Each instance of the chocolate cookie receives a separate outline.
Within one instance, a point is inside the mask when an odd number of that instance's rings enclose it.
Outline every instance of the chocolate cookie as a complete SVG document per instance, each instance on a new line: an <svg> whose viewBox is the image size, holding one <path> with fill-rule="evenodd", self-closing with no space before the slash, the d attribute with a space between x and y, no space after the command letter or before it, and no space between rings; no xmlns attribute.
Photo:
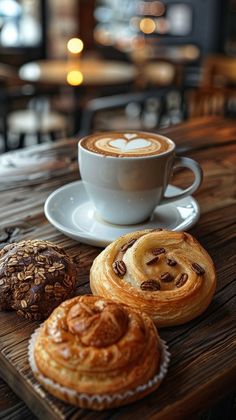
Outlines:
<svg viewBox="0 0 236 420"><path fill-rule="evenodd" d="M54 308L58 306L63 301L72 295L76 286L76 277L77 271L76 266L64 249L48 241L38 240L27 240L5 246L0 252L0 310L16 310L17 314L31 320L39 320L47 318Z"/></svg>

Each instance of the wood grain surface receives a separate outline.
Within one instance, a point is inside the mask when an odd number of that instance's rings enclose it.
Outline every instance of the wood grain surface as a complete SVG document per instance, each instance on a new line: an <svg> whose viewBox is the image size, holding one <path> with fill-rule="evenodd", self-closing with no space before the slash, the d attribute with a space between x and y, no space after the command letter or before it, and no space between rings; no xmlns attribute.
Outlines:
<svg viewBox="0 0 236 420"><path fill-rule="evenodd" d="M201 165L204 172L203 184L195 195L201 207L201 216L196 226L190 230L212 256L216 266L218 282L216 294L212 303L204 314L195 320L179 327L162 329L160 334L168 342L172 356L169 372L160 389L141 401L119 409L99 413L74 407L67 405L52 397L39 386L31 373L27 359L27 348L29 336L38 324L24 320L9 312L0 312L0 375L39 418L50 419L132 419L136 416L143 419L185 419L208 407L236 387L236 284L235 273L236 179L235 167L236 161L236 125L234 121L214 117L195 120L161 131L177 142L177 152L195 158ZM65 247L79 265L78 292L82 294L89 292L88 278L90 266L100 249L76 242L60 233L46 221L43 211L43 205L48 195L57 188L79 178L77 162L77 141L72 139L57 142L52 145L46 144L0 156L0 243L1 247L10 242L37 238L50 240ZM14 407L19 403L19 409L15 408L13 418L27 418L28 410L13 394L9 397ZM174 185L185 186L189 181L189 172L181 172L176 176ZM3 384L0 383L1 392L7 395ZM7 402L2 411L6 413Z"/></svg>

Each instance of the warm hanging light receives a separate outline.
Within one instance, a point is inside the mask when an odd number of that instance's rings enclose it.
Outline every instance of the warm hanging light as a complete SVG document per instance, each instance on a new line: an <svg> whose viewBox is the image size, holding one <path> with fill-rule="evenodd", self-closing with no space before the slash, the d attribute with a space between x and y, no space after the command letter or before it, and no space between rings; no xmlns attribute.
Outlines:
<svg viewBox="0 0 236 420"><path fill-rule="evenodd" d="M144 18L140 20L140 29L143 33L148 34L150 34L154 32L156 28L156 25L154 20L150 18Z"/></svg>
<svg viewBox="0 0 236 420"><path fill-rule="evenodd" d="M77 86L81 84L82 84L83 80L83 74L78 70L72 70L67 73L67 81L69 85L73 86Z"/></svg>
<svg viewBox="0 0 236 420"><path fill-rule="evenodd" d="M70 53L77 54L81 53L84 47L83 41L79 38L73 38L69 40L67 44L67 49L68 49Z"/></svg>

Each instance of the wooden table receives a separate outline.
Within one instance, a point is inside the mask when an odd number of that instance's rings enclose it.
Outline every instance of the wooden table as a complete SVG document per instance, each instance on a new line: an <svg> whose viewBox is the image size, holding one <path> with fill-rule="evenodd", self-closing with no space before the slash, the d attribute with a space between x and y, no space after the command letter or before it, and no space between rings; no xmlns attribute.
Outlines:
<svg viewBox="0 0 236 420"><path fill-rule="evenodd" d="M70 111L72 115L72 128L70 132L74 134L78 132L80 128L80 121L82 113L82 99L86 94L94 96L102 96L103 89L108 90L108 92L115 87L126 89L128 84L134 83L138 75L138 70L134 65L123 61L107 60L99 58L93 58L88 58L61 60L49 59L29 62L20 67L19 72L19 76L21 80L39 85L41 91L50 87L49 92L59 89L69 87L72 95L72 107Z"/></svg>
<svg viewBox="0 0 236 420"><path fill-rule="evenodd" d="M210 253L216 265L218 281L217 290L213 301L205 313L197 319L182 326L160 330L161 336L168 342L172 356L169 372L160 389L137 403L115 410L98 413L67 406L46 394L39 394L27 362L26 351L29 334L33 331L36 325L17 317L14 313L0 313L0 375L40 418L75 419L132 419L136 417L144 419L190 419L195 414L212 405L226 394L234 390L236 383L236 312L235 263L236 189L235 163L236 159L236 125L234 121L213 117L190 121L161 131L177 142L179 152L192 157L199 161L204 171L204 181L196 196L201 208L201 216L196 226L190 231ZM0 235L1 245L22 239L38 238L47 239L64 246L80 265L79 293L89 292L88 277L91 262L101 250L74 241L61 234L47 222L43 213L43 205L46 198L51 192L60 186L78 178L77 155L77 145L75 140L62 140L52 145L48 144L37 146L19 152L4 154L0 160L0 189L1 193L0 208ZM15 397L4 384L0 383L1 394L4 398L0 408L0 418L31 418L24 404ZM188 175L180 174L176 181L177 186L186 184ZM13 374L13 363L17 364L18 374ZM43 395L43 404L38 403Z"/></svg>

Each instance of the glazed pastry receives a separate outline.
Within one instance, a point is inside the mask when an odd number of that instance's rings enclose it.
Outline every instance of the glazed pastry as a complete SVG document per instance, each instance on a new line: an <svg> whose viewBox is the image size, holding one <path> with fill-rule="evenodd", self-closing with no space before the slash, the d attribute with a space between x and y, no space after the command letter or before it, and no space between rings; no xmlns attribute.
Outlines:
<svg viewBox="0 0 236 420"><path fill-rule="evenodd" d="M5 246L0 252L0 310L16 310L17 314L31 320L38 320L47 318L54 308L67 298L71 296L75 289L76 285L76 267L72 260L62 248L48 241L38 240L27 240Z"/></svg>
<svg viewBox="0 0 236 420"><path fill-rule="evenodd" d="M159 229L155 230L147 230L131 233L119 238L108 246L94 261L90 275L90 285L93 293L125 303L148 314L159 327L181 324L191 320L202 313L207 308L211 301L216 287L216 277L213 262L204 248L189 234L182 232L175 232Z"/></svg>
<svg viewBox="0 0 236 420"><path fill-rule="evenodd" d="M148 383L160 371L161 357L161 346L156 329L151 319L145 314L121 304L101 298L97 296L86 295L76 297L61 304L36 332L31 341L29 353L29 359L33 372L40 382L50 393L63 400L70 403L91 408L100 409L124 404L142 397L158 387L160 380L155 379L136 393L130 393L126 392ZM86 398L80 398L81 394L86 394Z"/></svg>

